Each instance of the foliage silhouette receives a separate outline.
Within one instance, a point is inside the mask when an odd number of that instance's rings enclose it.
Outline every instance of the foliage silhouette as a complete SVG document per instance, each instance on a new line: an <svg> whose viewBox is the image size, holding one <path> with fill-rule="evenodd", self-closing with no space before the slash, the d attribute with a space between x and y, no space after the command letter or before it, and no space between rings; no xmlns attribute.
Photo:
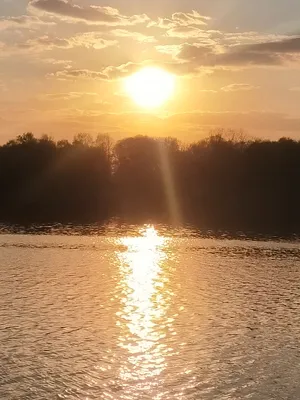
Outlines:
<svg viewBox="0 0 300 400"><path fill-rule="evenodd" d="M241 132L217 130L205 140L184 146L172 138L160 139L141 136L123 139L114 145L108 136L100 135L95 139L86 134L76 135L72 143L63 139L57 142L47 136L36 138L30 133L23 134L0 147L0 174L2 193L0 200L0 219L4 222L92 222L101 221L116 216L133 220L146 221L172 220L172 206L176 202L182 221L193 222L206 229L218 229L290 232L300 232L300 185L300 142L285 138L275 141L246 140Z"/></svg>

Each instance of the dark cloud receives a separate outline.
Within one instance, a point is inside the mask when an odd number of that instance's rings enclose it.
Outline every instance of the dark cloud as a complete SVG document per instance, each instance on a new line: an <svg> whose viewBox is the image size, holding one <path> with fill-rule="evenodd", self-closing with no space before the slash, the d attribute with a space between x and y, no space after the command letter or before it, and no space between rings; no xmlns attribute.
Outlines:
<svg viewBox="0 0 300 400"><path fill-rule="evenodd" d="M259 43L247 46L245 50L247 51L261 53L300 53L300 37L293 37L291 38L279 41L268 42L264 43Z"/></svg>
<svg viewBox="0 0 300 400"><path fill-rule="evenodd" d="M217 57L217 63L225 65L241 65L245 64L260 65L277 65L282 64L286 61L293 61L300 52L300 37L295 37L279 41L265 42L243 46L235 46L226 53Z"/></svg>
<svg viewBox="0 0 300 400"><path fill-rule="evenodd" d="M82 20L91 23L116 26L119 25L132 25L143 22L150 20L146 15L136 15L128 17L120 14L118 10L110 7L106 7L92 6L82 7L66 0L30 0L28 7L41 11L61 16L66 18Z"/></svg>
<svg viewBox="0 0 300 400"><path fill-rule="evenodd" d="M277 53L263 53L252 51L248 49L240 49L242 50L230 51L222 54L218 54L213 57L211 65L214 66L243 66L256 65L260 66L267 65L281 65L284 61L284 57Z"/></svg>
<svg viewBox="0 0 300 400"><path fill-rule="evenodd" d="M214 48L213 46L201 45L197 45L183 44L181 48L180 55L179 53L178 58L188 61L202 61L204 63L206 59L214 56Z"/></svg>
<svg viewBox="0 0 300 400"><path fill-rule="evenodd" d="M300 37L294 37L292 38L279 41L256 43L258 44L244 45L237 45L225 48L223 52L217 51L214 46L187 44L182 45L181 50L178 55L178 59L193 63L199 66L236 66L259 65L280 65L290 61L298 61L298 57L300 52Z"/></svg>

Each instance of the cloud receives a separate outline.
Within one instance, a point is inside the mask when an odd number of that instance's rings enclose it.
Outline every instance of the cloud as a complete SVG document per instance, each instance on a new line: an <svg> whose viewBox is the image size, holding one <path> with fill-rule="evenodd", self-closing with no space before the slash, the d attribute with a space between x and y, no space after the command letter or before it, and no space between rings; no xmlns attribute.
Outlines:
<svg viewBox="0 0 300 400"><path fill-rule="evenodd" d="M139 42L146 43L153 43L157 42L157 40L154 36L150 36L143 34L139 32L134 32L122 29L116 29L111 31L110 30L110 34L116 37L123 38L130 38Z"/></svg>
<svg viewBox="0 0 300 400"><path fill-rule="evenodd" d="M250 85L248 84L231 84L221 88L221 91L226 92L230 92L245 91L249 91L257 89L259 89L259 87Z"/></svg>
<svg viewBox="0 0 300 400"><path fill-rule="evenodd" d="M70 38L69 41L73 47L78 46L80 46L88 48L92 48L98 50L117 45L119 41L113 40L109 40L103 39L102 34L101 32L88 32L80 34Z"/></svg>
<svg viewBox="0 0 300 400"><path fill-rule="evenodd" d="M200 65L204 65L206 64L210 65L215 52L214 46L206 45L190 44L186 43L182 45L181 44L181 49L179 53L178 54L178 59L185 61L191 62L195 62Z"/></svg>
<svg viewBox="0 0 300 400"><path fill-rule="evenodd" d="M288 61L288 57L284 58L280 54L276 53L264 53L254 52L246 50L242 50L230 51L223 54L216 55L212 60L211 65L214 66L236 66L240 67L247 66L278 66L283 65L285 61Z"/></svg>
<svg viewBox="0 0 300 400"><path fill-rule="evenodd" d="M293 87L288 90L295 92L300 92L300 87Z"/></svg>
<svg viewBox="0 0 300 400"><path fill-rule="evenodd" d="M75 36L68 38L60 38L46 35L32 39L29 39L23 42L16 42L13 44L3 44L3 49L2 50L8 54L21 52L26 53L39 52L51 50L56 48L65 49L70 49L76 47L84 47L89 49L91 48L99 50L112 46L119 44L117 41L103 39L101 33L97 32L86 32L88 33L79 34Z"/></svg>
<svg viewBox="0 0 300 400"><path fill-rule="evenodd" d="M52 58L48 58L32 57L31 59L31 63L35 63L40 65L44 64L47 65L64 67L65 69L70 68L71 68L72 64L72 60L68 60Z"/></svg>
<svg viewBox="0 0 300 400"><path fill-rule="evenodd" d="M182 38L184 39L191 38L206 39L210 37L210 32L196 27L188 26L175 26L177 27L173 27L166 32L166 36L174 38Z"/></svg>
<svg viewBox="0 0 300 400"><path fill-rule="evenodd" d="M172 55L174 59L180 52L181 50L181 45L158 45L155 47L158 52L164 54Z"/></svg>
<svg viewBox="0 0 300 400"><path fill-rule="evenodd" d="M172 15L172 20L177 24L185 26L192 25L206 25L208 20L210 20L210 17L204 16L202 15L198 12L194 10L190 13L177 12Z"/></svg>
<svg viewBox="0 0 300 400"><path fill-rule="evenodd" d="M66 93L49 93L41 95L37 97L40 100L51 101L55 101L73 100L88 96L89 97L98 97L99 95L98 93L90 92L70 92Z"/></svg>
<svg viewBox="0 0 300 400"><path fill-rule="evenodd" d="M109 66L104 69L103 72L107 77L108 79L112 80L117 79L128 76L134 73L144 66L145 66L150 63L147 61L142 62L144 63L138 63L130 62L116 66Z"/></svg>
<svg viewBox="0 0 300 400"><path fill-rule="evenodd" d="M133 74L140 69L149 65L154 66L161 67L170 72L179 75L188 75L191 71L189 64L171 63L155 63L150 60L145 60L144 62L138 63L130 62L116 66L108 66L104 68L100 71L95 71L87 69L78 69L66 68L62 70L47 75L48 78L57 78L62 80L73 79L102 80L116 80L124 78Z"/></svg>
<svg viewBox="0 0 300 400"><path fill-rule="evenodd" d="M96 71L85 69L76 69L66 68L62 70L47 75L51 78L56 77L63 80L70 79L78 79L101 80L113 80L122 78L132 74L142 67L148 65L149 61L146 61L142 63L135 63L131 62L127 63L117 66L108 66L104 68L100 71Z"/></svg>
<svg viewBox="0 0 300 400"><path fill-rule="evenodd" d="M46 35L32 39L29 39L25 41L17 42L12 43L14 44L1 43L0 43L0 47L2 51L2 57L9 56L13 54L21 55L19 54L29 54L42 52L51 50L55 48L65 49L69 49L73 47L72 43L68 39L64 39L56 37L50 37ZM44 62L41 59L40 62Z"/></svg>
<svg viewBox="0 0 300 400"><path fill-rule="evenodd" d="M191 73L191 67L187 64L183 64L176 62L172 63L172 62L167 63L163 62L154 62L151 60L145 60L144 62L138 63L129 62L118 66L111 66L104 68L102 72L108 79L112 80L116 80L133 74L137 71L144 67L151 66L159 67L164 69L169 72L181 76L186 75Z"/></svg>
<svg viewBox="0 0 300 400"><path fill-rule="evenodd" d="M279 41L272 41L263 43L259 43L251 45L244 49L247 51L259 53L278 53L282 54L291 53L300 53L300 37L291 37L293 38L286 39Z"/></svg>
<svg viewBox="0 0 300 400"><path fill-rule="evenodd" d="M300 37L294 37L292 38L278 41L257 43L258 44L229 46L221 48L221 49L213 45L190 44L186 43L182 45L181 50L177 57L180 60L193 63L199 67L204 66L209 66L213 67L218 66L237 66L266 65L270 66L282 65L287 62L298 62L300 57Z"/></svg>
<svg viewBox="0 0 300 400"><path fill-rule="evenodd" d="M99 71L93 71L86 69L63 69L65 70L58 71L54 73L48 74L47 77L51 78L56 77L61 80L74 79L72 80L79 79L100 80L107 80L108 76L103 72Z"/></svg>
<svg viewBox="0 0 300 400"><path fill-rule="evenodd" d="M55 25L55 22L47 21L43 21L39 18L35 16L24 15L20 15L22 16L5 18L0 18L0 32L1 30L12 29L36 29L44 26L48 26Z"/></svg>
<svg viewBox="0 0 300 400"><path fill-rule="evenodd" d="M82 7L66 0L30 0L28 6L30 11L37 11L51 14L69 20L80 20L88 23L113 26L120 26L133 25L149 21L149 17L144 14L141 15L125 16L119 13L117 9L111 7L89 6Z"/></svg>
<svg viewBox="0 0 300 400"><path fill-rule="evenodd" d="M230 32L210 31L211 33L215 32L214 35L220 39L222 43L226 43L232 45L250 45L262 43L277 42L285 40L290 38L289 36L269 33L261 33L253 31L247 32Z"/></svg>
<svg viewBox="0 0 300 400"><path fill-rule="evenodd" d="M50 37L46 35L44 36L33 39L30 39L23 43L16 44L16 46L20 49L30 49L41 50L57 48L71 48L72 46L71 42L69 40L61 38L55 37Z"/></svg>
<svg viewBox="0 0 300 400"><path fill-rule="evenodd" d="M188 63L172 62L154 61L150 59L139 63L130 62L116 66L109 66L103 69L102 72L108 79L112 80L116 80L130 75L134 73L142 68L149 66L161 68L175 75L180 76L186 76L194 73L197 71ZM207 73L207 69L203 69L202 73Z"/></svg>
<svg viewBox="0 0 300 400"><path fill-rule="evenodd" d="M205 26L210 19L210 17L204 16L202 15L198 12L194 10L190 13L179 12L172 14L171 18L160 18L159 17L158 22L151 23L150 25L154 25L160 28L165 29L169 29L174 28L180 26Z"/></svg>
<svg viewBox="0 0 300 400"><path fill-rule="evenodd" d="M242 45L232 46L227 53L216 56L216 62L225 65L281 65L287 62L299 61L300 47L300 37L293 37L293 38L277 41L263 42L244 46Z"/></svg>

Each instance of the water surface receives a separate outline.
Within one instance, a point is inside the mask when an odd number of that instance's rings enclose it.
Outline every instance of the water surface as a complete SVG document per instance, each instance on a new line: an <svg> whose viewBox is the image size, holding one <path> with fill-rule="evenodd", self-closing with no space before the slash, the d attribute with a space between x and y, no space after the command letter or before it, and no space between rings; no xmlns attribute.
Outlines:
<svg viewBox="0 0 300 400"><path fill-rule="evenodd" d="M263 241L202 238L189 229L172 231L158 227L145 226L128 230L115 228L92 234L63 235L56 231L51 234L0 234L0 398L4 400L19 399L37 400L66 399L129 399L211 399L300 400L300 244L296 241Z"/></svg>

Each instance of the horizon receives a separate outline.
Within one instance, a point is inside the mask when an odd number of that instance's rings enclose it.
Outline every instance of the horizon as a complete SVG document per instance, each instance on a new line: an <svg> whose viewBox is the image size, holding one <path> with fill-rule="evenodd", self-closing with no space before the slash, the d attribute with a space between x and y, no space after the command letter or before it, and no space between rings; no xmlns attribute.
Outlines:
<svg viewBox="0 0 300 400"><path fill-rule="evenodd" d="M295 0L267 0L263 4L229 0L215 2L188 0L184 2L167 0L148 3L135 1L125 4L119 0L101 1L34 0L14 2L6 0L0 6L0 143L4 143L19 134L29 132L49 134L56 140L63 138L69 139L79 132L108 134L115 140L140 134L159 137L174 136L185 143L203 139L209 131L219 127L245 130L251 137L274 140L284 137L300 139L300 114L298 105L300 98L299 71L300 37L296 15L300 15L300 3ZM160 107L148 110L135 103L124 89L124 80L146 67L159 67L176 78L174 92Z"/></svg>

